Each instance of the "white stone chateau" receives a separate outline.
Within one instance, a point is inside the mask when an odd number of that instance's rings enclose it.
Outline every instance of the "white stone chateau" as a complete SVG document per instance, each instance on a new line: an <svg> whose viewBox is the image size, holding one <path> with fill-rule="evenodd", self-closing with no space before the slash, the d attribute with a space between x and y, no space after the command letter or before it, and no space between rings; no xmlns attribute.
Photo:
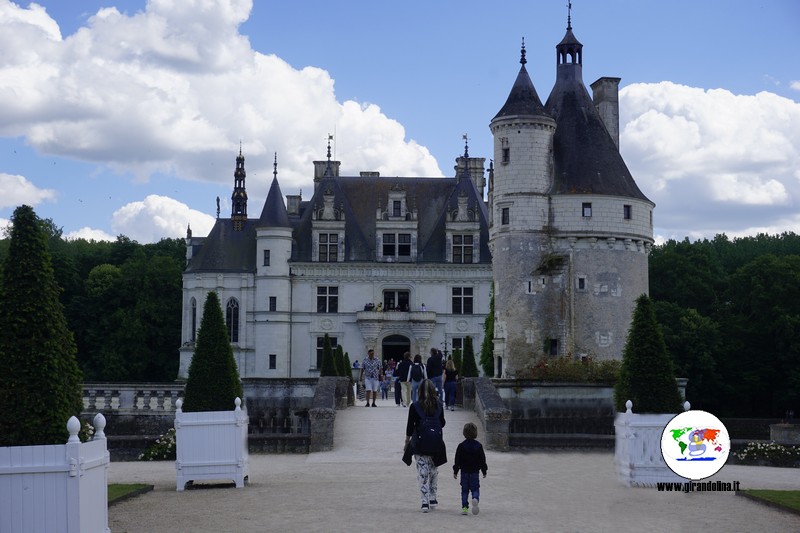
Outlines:
<svg viewBox="0 0 800 533"><path fill-rule="evenodd" d="M593 98L582 82L582 46L575 37L568 19L566 36L557 46L557 81L543 105L527 72L524 43L521 55L521 69L505 104L489 124L494 138L494 162L489 165L488 202L484 200L484 158L457 157L454 178L383 177L372 171L355 176L340 176L340 162L328 159L314 162L314 193L310 200L281 194L276 161L272 184L259 218L248 218L244 158L241 151L236 159L231 217L219 218L207 238L187 237L187 267L184 274L183 329L179 378L186 378L207 292L219 293L241 377L306 377L319 375L324 334L359 361L371 347L383 358L399 358L404 351L426 355L431 347L454 349L469 335L479 352L493 284L495 293L495 376L512 377L540 356L589 356L599 359L620 358L636 297L648 291L647 256L652 244L652 204L637 187L619 152L618 78L602 78L592 84Z"/></svg>

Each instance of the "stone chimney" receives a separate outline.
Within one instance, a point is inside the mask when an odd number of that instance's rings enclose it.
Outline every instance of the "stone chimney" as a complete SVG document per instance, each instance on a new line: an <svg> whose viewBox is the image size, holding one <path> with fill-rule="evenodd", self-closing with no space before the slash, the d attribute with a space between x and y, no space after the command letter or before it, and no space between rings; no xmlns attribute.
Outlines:
<svg viewBox="0 0 800 533"><path fill-rule="evenodd" d="M299 215L299 209L302 199L301 195L286 195L287 201L287 214L292 215Z"/></svg>
<svg viewBox="0 0 800 533"><path fill-rule="evenodd" d="M601 117L618 150L619 150L619 104L618 89L621 78L607 77L602 77L590 85L593 91L593 102Z"/></svg>

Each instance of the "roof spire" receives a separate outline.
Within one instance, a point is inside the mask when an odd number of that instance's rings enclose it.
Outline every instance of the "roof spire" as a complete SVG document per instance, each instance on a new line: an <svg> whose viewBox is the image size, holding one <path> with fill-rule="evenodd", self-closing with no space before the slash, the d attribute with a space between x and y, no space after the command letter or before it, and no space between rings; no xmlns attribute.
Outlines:
<svg viewBox="0 0 800 533"><path fill-rule="evenodd" d="M521 53L521 57L520 62L523 66L527 63L526 56L526 52L525 48L524 37L522 38Z"/></svg>
<svg viewBox="0 0 800 533"><path fill-rule="evenodd" d="M571 30L572 29L571 26L571 0L569 0L567 5L568 9L568 19L567 30Z"/></svg>
<svg viewBox="0 0 800 533"><path fill-rule="evenodd" d="M277 179L277 152L274 153L273 173L274 179Z"/></svg>
<svg viewBox="0 0 800 533"><path fill-rule="evenodd" d="M331 161L331 139L332 141L334 136L329 133L327 137L327 160L326 167L324 172L323 177L333 177L333 173Z"/></svg>
<svg viewBox="0 0 800 533"><path fill-rule="evenodd" d="M465 143L464 157L467 158L469 158L468 149L468 134L466 133L461 137L464 139Z"/></svg>
<svg viewBox="0 0 800 533"><path fill-rule="evenodd" d="M240 147L239 156L241 157L243 156L242 151L242 141L240 138Z"/></svg>

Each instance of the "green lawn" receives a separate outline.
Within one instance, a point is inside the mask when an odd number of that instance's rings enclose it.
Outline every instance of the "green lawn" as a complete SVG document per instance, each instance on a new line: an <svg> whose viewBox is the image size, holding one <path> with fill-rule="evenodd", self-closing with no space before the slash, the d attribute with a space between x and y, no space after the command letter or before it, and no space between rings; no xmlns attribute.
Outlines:
<svg viewBox="0 0 800 533"><path fill-rule="evenodd" d="M108 486L108 504L109 504L129 498L153 489L153 485L141 484L112 484Z"/></svg>
<svg viewBox="0 0 800 533"><path fill-rule="evenodd" d="M741 491L754 500L760 500L769 504L800 514L800 491L796 490L772 490L750 489Z"/></svg>

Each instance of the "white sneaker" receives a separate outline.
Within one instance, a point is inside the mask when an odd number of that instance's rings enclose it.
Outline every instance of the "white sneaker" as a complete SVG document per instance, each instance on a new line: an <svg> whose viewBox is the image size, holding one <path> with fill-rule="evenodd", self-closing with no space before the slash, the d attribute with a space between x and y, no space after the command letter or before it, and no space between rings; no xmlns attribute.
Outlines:
<svg viewBox="0 0 800 533"><path fill-rule="evenodd" d="M475 515L479 514L479 500L475 499L472 499L472 514Z"/></svg>

